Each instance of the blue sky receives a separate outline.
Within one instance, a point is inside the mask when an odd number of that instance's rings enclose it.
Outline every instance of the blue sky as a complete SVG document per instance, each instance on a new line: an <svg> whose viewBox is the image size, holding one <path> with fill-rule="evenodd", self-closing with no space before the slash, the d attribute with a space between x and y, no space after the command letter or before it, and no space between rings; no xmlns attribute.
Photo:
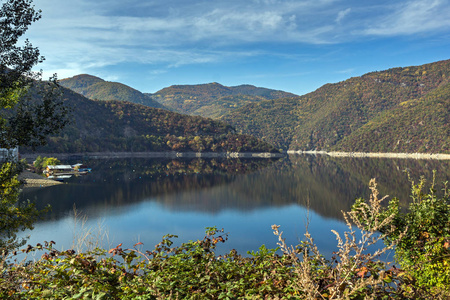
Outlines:
<svg viewBox="0 0 450 300"><path fill-rule="evenodd" d="M327 0L209 0L201 1L179 0L57 0L34 0L35 7L42 10L43 18L30 27L26 37L39 48L47 60L37 67L43 69L45 78L56 72L60 79L84 73L98 76L106 80L121 82L143 92L155 92L165 87L176 84L195 84L217 82L227 86L248 84L291 92L301 95L310 92L327 83L333 83L373 71L423 64L450 58L450 0L410 0L406 1L384 0L351 1Z"/></svg>

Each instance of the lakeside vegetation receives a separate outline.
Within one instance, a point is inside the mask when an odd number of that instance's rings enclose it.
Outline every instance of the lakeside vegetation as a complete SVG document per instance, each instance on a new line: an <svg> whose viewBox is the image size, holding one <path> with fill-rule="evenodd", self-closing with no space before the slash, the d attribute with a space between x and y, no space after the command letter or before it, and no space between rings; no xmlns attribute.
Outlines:
<svg viewBox="0 0 450 300"><path fill-rule="evenodd" d="M15 252L3 252L0 267L0 296L12 299L52 298L127 299L235 299L239 298L258 299L353 299L380 298L407 299L416 298L435 299L450 297L450 203L448 187L444 186L444 194L438 198L433 181L428 185L422 180L412 184L411 196L413 200L407 211L400 211L396 197L386 206L382 204L385 199L380 197L375 181L370 181L371 194L369 200L358 199L350 212L344 213L350 230L343 236L336 232L337 244L334 258L321 256L308 231L299 245L286 245L279 226L273 225L275 248L261 247L244 255L233 250L223 255L216 255L215 250L228 240L227 232L213 227L207 228L204 239L186 242L176 247L172 243L177 237L169 234L163 237L161 242L152 249L138 242L132 249L122 248L122 243L111 249L93 248L80 253L72 250L59 251L51 238L37 245L25 247L22 251L41 258L26 263L14 261ZM379 254L396 245L396 265L388 264L378 259ZM366 249L381 239L387 245L380 250ZM355 226L361 230L361 234L356 234Z"/></svg>

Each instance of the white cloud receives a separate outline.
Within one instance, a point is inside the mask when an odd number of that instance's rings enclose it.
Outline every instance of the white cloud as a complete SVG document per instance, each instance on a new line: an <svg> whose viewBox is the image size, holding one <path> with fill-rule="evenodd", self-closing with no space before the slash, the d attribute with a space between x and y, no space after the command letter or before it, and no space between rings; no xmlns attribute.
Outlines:
<svg viewBox="0 0 450 300"><path fill-rule="evenodd" d="M116 82L120 81L120 77L116 75L110 74L106 74L102 76L99 76L106 81Z"/></svg>
<svg viewBox="0 0 450 300"><path fill-rule="evenodd" d="M392 7L392 12L387 13L386 15L378 19L373 20L371 26L363 31L364 34L385 36L408 35L426 32L444 30L450 28L450 1L446 0L415 0L403 2Z"/></svg>
<svg viewBox="0 0 450 300"><path fill-rule="evenodd" d="M83 72L123 63L163 64L167 67L177 67L189 64L202 64L261 55L260 51L242 51L252 45L269 44L329 44L363 38L367 35L400 35L439 30L450 26L450 0L423 0L388 2L388 6L378 1L363 2L354 0L349 1L325 0L260 0L244 1L238 0L216 1L205 0L191 1L179 0L149 1L89 0L35 0L35 6L43 9L43 19L30 27L29 38L48 59L42 67L50 72L57 71L61 74Z"/></svg>
<svg viewBox="0 0 450 300"><path fill-rule="evenodd" d="M283 78L298 77L302 77L307 76L312 74L311 70L310 72L304 72L284 73L286 72L280 73L262 73L249 75L241 76L239 77L242 79L248 80L249 79L268 78Z"/></svg>
<svg viewBox="0 0 450 300"><path fill-rule="evenodd" d="M156 69L158 70L153 70L149 71L149 74L154 76L164 74L168 72L167 69Z"/></svg>
<svg viewBox="0 0 450 300"><path fill-rule="evenodd" d="M339 11L337 16L336 18L336 22L339 23L351 12L351 8L347 8L347 9Z"/></svg>
<svg viewBox="0 0 450 300"><path fill-rule="evenodd" d="M92 4L78 0L72 1L70 7L66 8L66 4L61 2L56 3L42 0L45 5L44 10L43 28L47 31L52 31L61 36L95 40L138 44L144 41L160 44L168 44L172 45L178 43L220 40L226 39L230 41L288 41L292 38L306 36L296 34L300 32L315 32L315 28L309 24L309 20L314 20L316 14L329 6L332 1L282 1L278 0L249 3L239 1L215 2L208 1L200 5L194 5L179 1L176 9L170 9L170 4L165 13L157 16L153 16L122 14L107 15L100 10L93 0ZM124 11L128 10L124 3ZM46 13L50 15L46 18Z"/></svg>
<svg viewBox="0 0 450 300"><path fill-rule="evenodd" d="M350 69L339 70L334 73L341 74L351 74L355 72L355 68L348 68Z"/></svg>

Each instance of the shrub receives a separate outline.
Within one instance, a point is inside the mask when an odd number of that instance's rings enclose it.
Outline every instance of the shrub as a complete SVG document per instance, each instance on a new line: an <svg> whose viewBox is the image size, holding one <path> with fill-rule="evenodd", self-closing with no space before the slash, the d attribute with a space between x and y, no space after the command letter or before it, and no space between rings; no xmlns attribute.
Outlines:
<svg viewBox="0 0 450 300"><path fill-rule="evenodd" d="M33 165L38 172L42 172L43 170L47 168L48 165L59 165L60 163L60 162L57 158L53 157L48 157L50 158L38 156L34 162Z"/></svg>
<svg viewBox="0 0 450 300"><path fill-rule="evenodd" d="M261 246L258 251L249 252L247 258L233 250L224 255L215 255L217 244L226 242L228 234L214 227L207 228L204 239L183 243L177 247L173 246L174 235L166 235L152 251L144 251L140 242L132 248L124 249L121 244L109 250L101 249L77 253L73 250L59 251L54 248L54 242L46 242L22 249L24 253L44 251L40 260L23 263L11 262L15 254L8 253L0 260L0 298L22 299L51 298L88 299L378 299L445 298L449 296L447 287L449 275L448 258L448 220L449 216L448 193L445 189L443 198L436 197L433 190L428 194L422 194L424 180L413 186L413 201L408 212L400 212L396 198L386 208L381 204L387 197L379 198L376 183L372 179L370 186L372 193L367 202L362 199L357 200L352 211L344 214L349 230L342 235L335 231L338 246L333 258L327 260L320 252L307 230L304 240L295 246L287 246L278 225L271 226L278 239L278 248L272 249ZM380 255L395 246L397 252L396 256L401 265L401 270L378 259ZM372 247L383 239L387 246L377 250L368 251L368 247ZM360 234L353 230L355 226L360 229Z"/></svg>
<svg viewBox="0 0 450 300"><path fill-rule="evenodd" d="M353 207L353 211L357 214L359 220L363 220L361 226L365 228L376 221L381 222L390 219L379 231L384 235L384 241L388 245L396 242L396 259L404 271L414 282L415 287L423 290L434 297L450 297L450 211L449 190L445 182L442 196L438 197L436 193L434 179L428 193L424 192L426 182L423 176L416 185L412 181L412 199L407 210L403 212L399 205L399 200L395 198L389 202L389 206L381 210L376 214L368 218L366 205L363 199L357 200Z"/></svg>

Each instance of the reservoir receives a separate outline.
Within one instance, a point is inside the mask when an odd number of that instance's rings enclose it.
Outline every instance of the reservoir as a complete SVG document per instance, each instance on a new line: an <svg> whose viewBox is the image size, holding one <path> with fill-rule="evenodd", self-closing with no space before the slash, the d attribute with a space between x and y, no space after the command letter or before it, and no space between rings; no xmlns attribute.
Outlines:
<svg viewBox="0 0 450 300"><path fill-rule="evenodd" d="M84 250L99 246L109 249L122 243L125 248L142 241L144 250L152 250L165 234L177 235L174 245L191 240L202 239L206 228L216 226L228 233L228 240L223 244L218 244L217 253L222 254L234 249L244 255L264 245L268 248L277 248L277 237L273 235L271 225L278 224L288 245L296 245L303 239L307 228L321 252L329 258L336 249L337 242L332 230L342 233L347 229L341 211L349 211L355 199L361 197L369 199L368 183L371 178L376 178L381 196L399 197L401 205L406 206L410 200L411 179L416 183L422 175L430 185L436 169L436 189L441 190L443 182L450 179L450 161L377 158L354 158L307 155L290 155L283 158L217 158L207 159L197 158L157 159L138 158L120 159L92 159L81 161L93 171L85 176L72 177L64 184L44 188L26 189L21 193L21 199L35 202L41 209L50 203L52 210L36 223L34 230L22 232L21 236L29 236L29 245L53 240L57 249L71 249ZM62 161L73 165L80 161Z"/></svg>

